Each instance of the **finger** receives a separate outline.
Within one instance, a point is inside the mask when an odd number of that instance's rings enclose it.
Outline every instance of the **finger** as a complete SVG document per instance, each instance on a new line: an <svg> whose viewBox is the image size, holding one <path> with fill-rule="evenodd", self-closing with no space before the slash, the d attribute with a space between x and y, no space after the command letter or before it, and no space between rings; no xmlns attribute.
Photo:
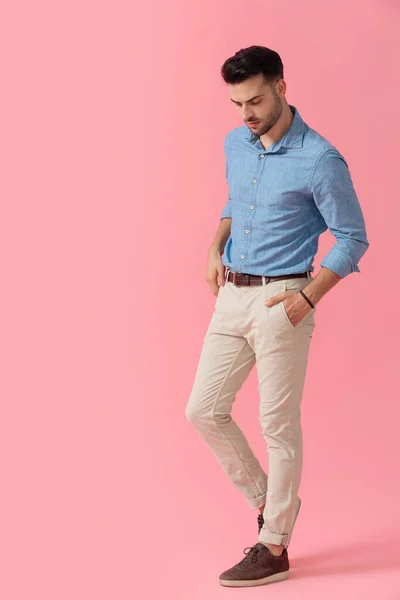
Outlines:
<svg viewBox="0 0 400 600"><path fill-rule="evenodd" d="M220 286L215 282L211 282L213 283L210 283L210 287L213 294L216 296L218 295L219 289Z"/></svg>
<svg viewBox="0 0 400 600"><path fill-rule="evenodd" d="M224 285L225 277L224 268L223 266L219 266L217 269L218 276L217 281L219 286L220 286Z"/></svg>
<svg viewBox="0 0 400 600"><path fill-rule="evenodd" d="M272 306L281 301L285 299L289 294L286 292L284 293L278 294L272 297L267 301L266 300L265 305L270 306Z"/></svg>

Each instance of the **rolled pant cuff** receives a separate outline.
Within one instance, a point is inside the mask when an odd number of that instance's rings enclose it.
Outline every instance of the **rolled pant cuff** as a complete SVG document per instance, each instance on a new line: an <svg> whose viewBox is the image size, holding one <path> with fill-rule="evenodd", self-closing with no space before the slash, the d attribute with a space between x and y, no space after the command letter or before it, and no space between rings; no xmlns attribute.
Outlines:
<svg viewBox="0 0 400 600"><path fill-rule="evenodd" d="M289 534L283 534L275 533L263 530L260 533L258 540L263 543L277 545L282 545L286 546Z"/></svg>
<svg viewBox="0 0 400 600"><path fill-rule="evenodd" d="M247 498L250 508L255 509L265 506L266 502L267 492L264 493L264 494L255 498Z"/></svg>

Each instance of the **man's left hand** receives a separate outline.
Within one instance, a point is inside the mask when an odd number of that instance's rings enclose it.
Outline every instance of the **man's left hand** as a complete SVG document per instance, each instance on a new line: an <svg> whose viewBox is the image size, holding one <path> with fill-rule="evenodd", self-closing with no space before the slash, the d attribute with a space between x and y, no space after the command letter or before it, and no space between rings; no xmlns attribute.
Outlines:
<svg viewBox="0 0 400 600"><path fill-rule="evenodd" d="M287 291L270 298L265 304L268 308L280 302L284 302L284 308L290 321L294 327L299 323L312 308L311 307L298 291Z"/></svg>

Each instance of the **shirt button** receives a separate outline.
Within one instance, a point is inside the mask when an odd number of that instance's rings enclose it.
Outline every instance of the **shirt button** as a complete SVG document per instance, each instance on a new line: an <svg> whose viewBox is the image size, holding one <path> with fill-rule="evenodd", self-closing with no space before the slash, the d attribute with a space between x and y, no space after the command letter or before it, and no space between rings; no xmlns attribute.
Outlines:
<svg viewBox="0 0 400 600"><path fill-rule="evenodd" d="M258 182L257 181L256 179L253 179L253 182L254 184Z"/></svg>
<svg viewBox="0 0 400 600"><path fill-rule="evenodd" d="M246 230L245 233L248 234L249 232L249 230Z"/></svg>
<svg viewBox="0 0 400 600"><path fill-rule="evenodd" d="M250 209L253 210L254 208L254 206L250 206Z"/></svg>
<svg viewBox="0 0 400 600"><path fill-rule="evenodd" d="M244 255L241 255L241 258L244 259L245 258Z"/></svg>
<svg viewBox="0 0 400 600"><path fill-rule="evenodd" d="M264 156L266 155L262 154L261 153L260 158L264 158Z"/></svg>

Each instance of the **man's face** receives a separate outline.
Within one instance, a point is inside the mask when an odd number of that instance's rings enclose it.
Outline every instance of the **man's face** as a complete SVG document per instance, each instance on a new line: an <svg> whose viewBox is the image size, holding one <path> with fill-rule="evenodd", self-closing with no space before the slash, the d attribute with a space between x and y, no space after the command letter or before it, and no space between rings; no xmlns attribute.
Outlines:
<svg viewBox="0 0 400 600"><path fill-rule="evenodd" d="M240 84L228 84L231 99L235 104L241 117L254 135L260 137L268 132L276 123L280 117L282 112L282 99L284 96L284 87L282 87L283 80L279 80L280 83L276 82L272 85L268 85L263 78L262 74L249 78ZM279 86L279 92L277 92L277 83Z"/></svg>

